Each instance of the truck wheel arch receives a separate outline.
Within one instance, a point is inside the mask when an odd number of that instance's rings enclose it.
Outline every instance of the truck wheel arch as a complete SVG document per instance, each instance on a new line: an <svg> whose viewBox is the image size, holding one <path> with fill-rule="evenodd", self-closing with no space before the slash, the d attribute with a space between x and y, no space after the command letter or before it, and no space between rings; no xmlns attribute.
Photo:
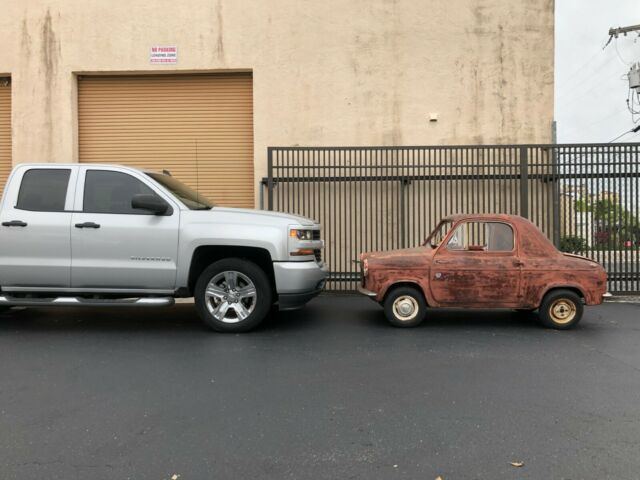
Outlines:
<svg viewBox="0 0 640 480"><path fill-rule="evenodd" d="M241 258L253 262L264 270L270 282L274 298L277 298L275 283L275 278L272 260L270 253L265 248L222 245L201 245L195 249L191 258L188 277L188 286L189 294L192 295L194 291L195 285L201 273L210 265L218 260L230 258Z"/></svg>

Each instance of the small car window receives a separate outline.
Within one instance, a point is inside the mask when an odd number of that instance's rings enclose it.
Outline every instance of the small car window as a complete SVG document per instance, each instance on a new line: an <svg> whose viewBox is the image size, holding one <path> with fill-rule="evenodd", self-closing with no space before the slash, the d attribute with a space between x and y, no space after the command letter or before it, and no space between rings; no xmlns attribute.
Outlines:
<svg viewBox="0 0 640 480"><path fill-rule="evenodd" d="M48 212L60 212L64 211L70 174L70 169L30 169L24 173L19 191L16 208L26 210Z"/></svg>
<svg viewBox="0 0 640 480"><path fill-rule="evenodd" d="M459 225L453 233L447 244L447 249L452 250L475 251L512 251L514 247L514 237L512 228L508 224L497 222L466 222Z"/></svg>
<svg viewBox="0 0 640 480"><path fill-rule="evenodd" d="M453 222L446 220L439 223L438 225L426 239L423 243L423 245L428 245L435 249L439 246L441 242L445 239L453 225Z"/></svg>
<svg viewBox="0 0 640 480"><path fill-rule="evenodd" d="M96 170L89 170L86 174L84 190L83 211L93 213L128 214L149 214L149 212L132 208L131 204L133 196L137 194L145 194L156 195L155 192L139 180L127 174L119 172Z"/></svg>

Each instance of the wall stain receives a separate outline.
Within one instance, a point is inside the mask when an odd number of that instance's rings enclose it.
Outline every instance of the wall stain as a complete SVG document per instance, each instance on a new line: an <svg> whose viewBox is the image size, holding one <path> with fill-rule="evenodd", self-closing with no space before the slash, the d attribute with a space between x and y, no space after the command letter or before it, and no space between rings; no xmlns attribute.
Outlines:
<svg viewBox="0 0 640 480"><path fill-rule="evenodd" d="M60 56L60 45L53 27L51 14L48 8L42 24L41 33L41 49L40 54L41 60L42 76L41 78L44 83L43 100L44 115L46 120L45 130L48 138L44 144L45 149L42 154L43 156L39 161L53 161L53 137L54 139L53 125L54 125L52 112L53 92L56 82L56 76L58 63Z"/></svg>
<svg viewBox="0 0 640 480"><path fill-rule="evenodd" d="M31 54L31 43L32 39L28 31L28 26L26 17L22 20L21 31L21 47L23 58L28 60Z"/></svg>
<svg viewBox="0 0 640 480"><path fill-rule="evenodd" d="M216 46L215 50L217 59L220 62L225 63L225 55L223 23L223 19L222 4L221 0L217 0L215 7L215 13L218 30L217 29L216 42Z"/></svg>
<svg viewBox="0 0 640 480"><path fill-rule="evenodd" d="M504 91L506 87L507 83L505 76L506 75L504 63L505 61L505 50L504 29L502 25L498 25L498 52L499 72L498 93L497 91L498 100L498 104L500 115L500 129L499 136L501 139L505 139L506 129L505 107L507 102L507 96Z"/></svg>

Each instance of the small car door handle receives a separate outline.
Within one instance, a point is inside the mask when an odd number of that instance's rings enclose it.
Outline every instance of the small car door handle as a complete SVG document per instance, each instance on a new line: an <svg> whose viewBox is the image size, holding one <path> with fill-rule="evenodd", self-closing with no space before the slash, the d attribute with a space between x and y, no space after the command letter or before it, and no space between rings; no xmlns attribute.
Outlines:
<svg viewBox="0 0 640 480"><path fill-rule="evenodd" d="M514 266L520 267L525 265L524 264L523 262L519 260L515 260L514 262Z"/></svg>
<svg viewBox="0 0 640 480"><path fill-rule="evenodd" d="M2 226L11 227L26 227L27 225L27 223L19 220L12 220L14 221L10 221L2 222Z"/></svg>
<svg viewBox="0 0 640 480"><path fill-rule="evenodd" d="M95 229L100 228L100 224L99 224L92 222L85 222L83 223L79 223L75 224L75 227L78 228L93 228Z"/></svg>
<svg viewBox="0 0 640 480"><path fill-rule="evenodd" d="M443 260L437 259L433 262L439 264L450 264L451 262L447 260Z"/></svg>

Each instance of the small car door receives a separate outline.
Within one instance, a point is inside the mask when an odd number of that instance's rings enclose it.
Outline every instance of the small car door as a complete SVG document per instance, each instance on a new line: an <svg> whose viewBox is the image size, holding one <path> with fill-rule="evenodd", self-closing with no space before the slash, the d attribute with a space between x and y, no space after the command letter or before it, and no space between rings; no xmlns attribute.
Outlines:
<svg viewBox="0 0 640 480"><path fill-rule="evenodd" d="M75 181L77 176L77 167L61 166L55 167L33 166L16 170L7 185L0 215L0 284L6 291L37 287L44 288L65 288L70 286L71 251L70 246L70 229Z"/></svg>
<svg viewBox="0 0 640 480"><path fill-rule="evenodd" d="M446 241L435 254L430 274L430 286L433 297L439 304L465 306L482 305L499 307L517 304L520 294L521 264L518 257L513 226L506 223L490 221L465 221L457 225Z"/></svg>
<svg viewBox="0 0 640 480"><path fill-rule="evenodd" d="M72 218L71 239L72 250L71 283L73 288L89 289L174 290L176 281L178 240L179 230L179 209L175 201L146 179L142 173L95 167L82 167L79 177L75 211ZM149 211L133 208L132 203L133 196L138 194L156 196L171 206L165 214L157 215Z"/></svg>

